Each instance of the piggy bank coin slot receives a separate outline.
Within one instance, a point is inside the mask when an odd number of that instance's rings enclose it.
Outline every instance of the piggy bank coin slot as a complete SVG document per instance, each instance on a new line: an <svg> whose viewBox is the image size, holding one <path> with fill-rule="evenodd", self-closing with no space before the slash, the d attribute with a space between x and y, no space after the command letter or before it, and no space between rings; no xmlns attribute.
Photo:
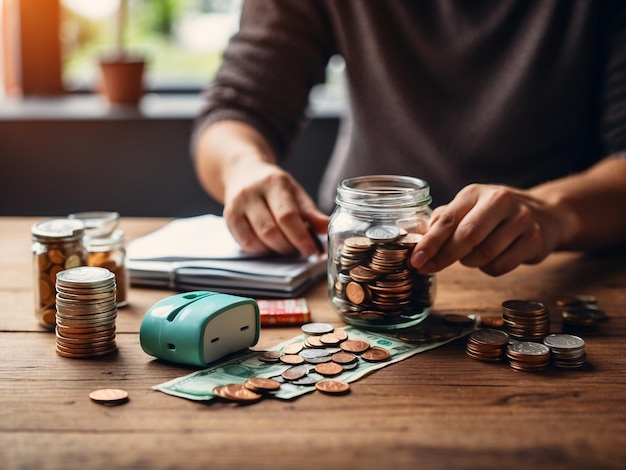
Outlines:
<svg viewBox="0 0 626 470"><path fill-rule="evenodd" d="M176 346L174 344L170 343L167 344L167 349L170 350L175 350L176 348Z"/></svg>

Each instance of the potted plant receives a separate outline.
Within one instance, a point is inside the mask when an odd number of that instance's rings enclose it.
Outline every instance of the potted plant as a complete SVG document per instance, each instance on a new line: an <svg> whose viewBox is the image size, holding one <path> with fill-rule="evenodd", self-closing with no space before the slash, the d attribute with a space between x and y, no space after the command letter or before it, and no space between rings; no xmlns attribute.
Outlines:
<svg viewBox="0 0 626 470"><path fill-rule="evenodd" d="M144 56L128 51L126 44L126 38L128 22L128 0L121 0L116 16L116 46L114 52L99 57L99 66L101 74L101 91L111 104L118 104L137 105L144 93L143 79L146 61Z"/></svg>

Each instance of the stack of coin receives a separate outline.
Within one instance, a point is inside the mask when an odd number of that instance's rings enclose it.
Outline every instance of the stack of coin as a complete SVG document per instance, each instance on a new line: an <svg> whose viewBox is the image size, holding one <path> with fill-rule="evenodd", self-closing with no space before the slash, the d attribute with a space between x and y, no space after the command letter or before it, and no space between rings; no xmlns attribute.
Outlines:
<svg viewBox="0 0 626 470"><path fill-rule="evenodd" d="M114 274L105 268L84 266L61 271L56 275L56 351L60 356L74 358L85 358L108 354L116 351L115 332L115 321L117 316L116 293L116 283Z"/></svg>
<svg viewBox="0 0 626 470"><path fill-rule="evenodd" d="M549 333L550 325L549 313L545 305L541 302L528 300L508 300L502 303L503 318L505 329L510 335L513 338L524 341L528 341L539 340L544 337Z"/></svg>
<svg viewBox="0 0 626 470"><path fill-rule="evenodd" d="M431 288L432 288L433 275L423 276L410 267L407 261L413 249L421 237L418 233L409 233L392 225L376 225L366 230L365 236L348 237L343 243L334 267L337 273L331 295L333 303L349 323L368 325L404 324L412 319L423 318L432 304Z"/></svg>
<svg viewBox="0 0 626 470"><path fill-rule="evenodd" d="M486 328L473 331L468 337L466 348L467 355L474 359L485 362L497 362L502 360L504 356L504 348L509 342L510 337L506 332L495 329Z"/></svg>
<svg viewBox="0 0 626 470"><path fill-rule="evenodd" d="M599 322L605 321L607 317L606 313L597 305L597 300L595 296L587 295L579 295L574 297L561 299L557 300L557 306L562 308L562 325L564 331L569 330L573 331L580 330L590 330L596 328Z"/></svg>
<svg viewBox="0 0 626 470"><path fill-rule="evenodd" d="M538 371L543 370L550 364L551 352L550 348L543 344L530 341L522 341L520 342L513 342L508 345L506 354L509 361L509 365L514 369L524 371Z"/></svg>
<svg viewBox="0 0 626 470"><path fill-rule="evenodd" d="M577 336L566 334L553 334L544 338L544 344L549 347L552 353L552 361L553 365L563 368L575 368L582 367L586 361L585 343L583 339Z"/></svg>

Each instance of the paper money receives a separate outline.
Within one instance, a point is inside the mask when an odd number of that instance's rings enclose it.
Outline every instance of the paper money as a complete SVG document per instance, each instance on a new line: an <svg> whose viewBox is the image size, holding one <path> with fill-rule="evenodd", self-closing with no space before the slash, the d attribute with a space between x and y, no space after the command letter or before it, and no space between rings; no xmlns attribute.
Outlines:
<svg viewBox="0 0 626 470"><path fill-rule="evenodd" d="M270 378L279 376L292 365L279 363L268 363L257 359L261 351L247 350L213 366L155 386L152 388L167 394L192 400L208 401L215 398L214 389L219 386L235 383L243 383L250 377ZM351 339L359 339L369 342L371 346L381 346L391 353L390 359L384 362L373 363L360 360L358 367L345 371L333 379L349 382L353 382L374 371L398 362L419 353L439 347L467 334L475 328L474 326L460 330L459 334L444 340L431 342L424 344L412 344L404 342L389 334L360 330L349 326L344 329ZM315 391L315 387L311 385L300 385L284 382L279 390L271 394L272 397L287 400ZM302 334L277 345L269 350L282 351L287 345L297 342L303 342L308 335Z"/></svg>

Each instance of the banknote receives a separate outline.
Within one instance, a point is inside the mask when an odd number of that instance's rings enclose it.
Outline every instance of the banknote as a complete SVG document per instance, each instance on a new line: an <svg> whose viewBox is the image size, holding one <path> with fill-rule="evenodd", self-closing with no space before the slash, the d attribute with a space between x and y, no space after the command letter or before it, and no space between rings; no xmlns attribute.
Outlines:
<svg viewBox="0 0 626 470"><path fill-rule="evenodd" d="M167 394L192 400L208 401L216 397L212 391L218 386L236 383L243 383L250 377L272 378L281 376L283 372L294 366L280 362L270 363L258 359L261 351L246 350L209 367L155 386L151 388ZM390 334L362 330L349 326L343 328L351 339L367 341L371 345L386 348L391 354L389 360L382 362L368 362L360 359L356 367L332 378L351 383L374 371L393 364L419 353L439 347L466 335L476 327L479 320L475 319L474 325L460 330L456 335L440 341L434 341L422 344L407 343ZM298 385L285 381L278 390L270 395L275 398L287 400L312 392L316 389L311 385ZM301 334L269 349L271 351L282 351L288 344L305 341L307 334Z"/></svg>

